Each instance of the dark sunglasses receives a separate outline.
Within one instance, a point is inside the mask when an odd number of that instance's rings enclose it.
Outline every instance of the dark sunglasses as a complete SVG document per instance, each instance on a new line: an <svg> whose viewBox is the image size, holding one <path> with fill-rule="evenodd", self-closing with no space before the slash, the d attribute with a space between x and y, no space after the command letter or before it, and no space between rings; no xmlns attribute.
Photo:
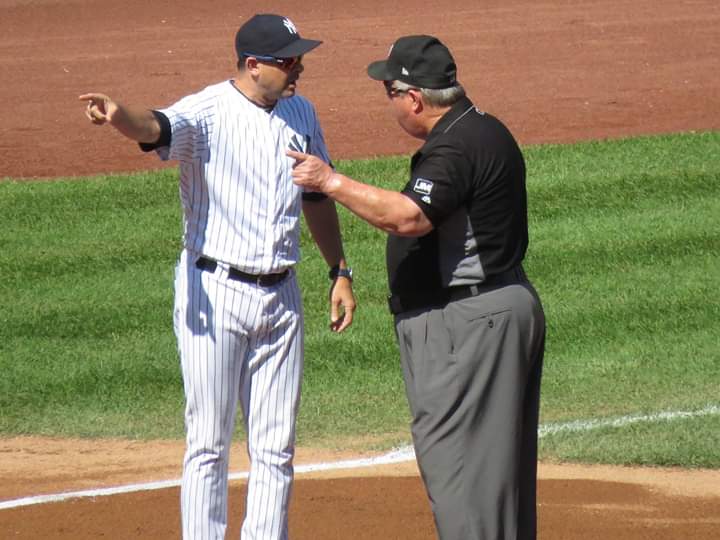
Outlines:
<svg viewBox="0 0 720 540"><path fill-rule="evenodd" d="M279 67L285 70L289 70L297 66L302 60L303 56L301 55L296 57L286 58L280 58L269 56L258 55L247 53L243 55L246 57L253 57L262 62L270 63L274 63Z"/></svg>
<svg viewBox="0 0 720 540"><path fill-rule="evenodd" d="M388 98L392 98L396 96L401 94L408 93L409 90L413 90L415 88L401 89L397 88L393 86L393 81L382 81L385 88L386 94Z"/></svg>

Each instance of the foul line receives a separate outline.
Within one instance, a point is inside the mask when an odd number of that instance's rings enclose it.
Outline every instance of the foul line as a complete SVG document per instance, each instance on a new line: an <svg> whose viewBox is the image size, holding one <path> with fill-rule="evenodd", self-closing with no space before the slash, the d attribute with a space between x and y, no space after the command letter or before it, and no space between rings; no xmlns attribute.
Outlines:
<svg viewBox="0 0 720 540"><path fill-rule="evenodd" d="M539 427L539 437L565 432L570 432L587 431L599 428L610 427L621 427L635 423L667 421L681 419L720 414L720 406L716 405L711 405L702 409L694 411L670 411L644 415L630 415L614 418L606 419L573 421L571 422L545 425Z"/></svg>
<svg viewBox="0 0 720 540"><path fill-rule="evenodd" d="M539 438L565 432L580 432L607 427L621 427L636 423L666 421L720 414L720 405L711 405L697 411L670 411L644 415L631 415L606 419L572 421L565 423L546 424L539 427ZM181 479L137 484L107 488L34 496L0 502L0 510L9 509L31 505L58 502L75 498L98 497L136 492L157 490L177 487L181 485ZM343 469L352 469L412 461L415 457L412 446L404 446L381 456L338 461L337 462L296 465L294 469L296 474ZM248 479L248 472L229 473L229 480Z"/></svg>

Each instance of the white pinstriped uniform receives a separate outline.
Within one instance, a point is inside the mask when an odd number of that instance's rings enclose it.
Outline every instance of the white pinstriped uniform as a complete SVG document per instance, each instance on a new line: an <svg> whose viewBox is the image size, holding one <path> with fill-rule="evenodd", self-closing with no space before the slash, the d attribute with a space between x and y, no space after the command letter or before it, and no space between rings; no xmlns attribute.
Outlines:
<svg viewBox="0 0 720 540"><path fill-rule="evenodd" d="M171 145L157 149L161 158L179 160L181 174L180 191L184 215L184 249L176 270L174 319L186 395L187 450L185 458L181 500L183 537L195 540L224 539L227 520L227 490L228 454L238 400L243 410L251 462L246 513L242 531L243 540L286 540L289 496L292 482L295 427L303 365L303 312L294 272L277 286L265 287L227 279L228 265L252 274L270 274L293 268L299 258L300 189L291 182L292 159L284 155L288 147L300 148L329 160L314 108L300 95L279 100L271 113L254 105L227 80L187 97L161 112L171 121ZM219 261L216 272L200 271L194 264L200 255Z"/></svg>

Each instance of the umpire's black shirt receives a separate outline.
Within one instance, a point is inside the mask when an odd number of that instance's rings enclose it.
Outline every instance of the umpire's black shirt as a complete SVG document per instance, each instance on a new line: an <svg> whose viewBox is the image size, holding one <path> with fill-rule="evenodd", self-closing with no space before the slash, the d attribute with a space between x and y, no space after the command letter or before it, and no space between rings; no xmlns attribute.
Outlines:
<svg viewBox="0 0 720 540"><path fill-rule="evenodd" d="M402 192L414 200L435 227L425 236L414 238L389 235L387 245L387 264L390 290L392 294L411 295L453 286L479 284L489 277L519 266L524 257L528 241L525 166L521 151L508 129L496 118L477 109L468 98L462 98L440 119L429 134L425 143L411 159L411 179Z"/></svg>

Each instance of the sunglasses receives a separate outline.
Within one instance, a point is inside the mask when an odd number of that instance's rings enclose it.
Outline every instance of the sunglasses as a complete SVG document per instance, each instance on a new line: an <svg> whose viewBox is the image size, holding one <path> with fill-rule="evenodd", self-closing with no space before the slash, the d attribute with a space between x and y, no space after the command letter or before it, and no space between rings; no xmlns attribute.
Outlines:
<svg viewBox="0 0 720 540"><path fill-rule="evenodd" d="M259 61L268 63L272 63L285 70L290 70L292 69L302 62L303 55L289 58L280 58L269 56L264 56L247 53L243 55L246 57L254 57Z"/></svg>
<svg viewBox="0 0 720 540"><path fill-rule="evenodd" d="M392 99L394 97L398 95L407 93L415 88L401 89L397 88L393 86L393 81L383 81L383 85L384 85L387 97Z"/></svg>

